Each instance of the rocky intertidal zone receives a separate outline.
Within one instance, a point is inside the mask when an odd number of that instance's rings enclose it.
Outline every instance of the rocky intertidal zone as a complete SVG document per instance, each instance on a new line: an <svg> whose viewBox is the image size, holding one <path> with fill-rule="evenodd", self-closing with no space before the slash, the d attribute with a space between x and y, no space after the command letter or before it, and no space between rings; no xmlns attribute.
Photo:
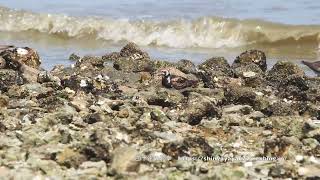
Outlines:
<svg viewBox="0 0 320 180"><path fill-rule="evenodd" d="M34 178L67 179L227 179L320 179L320 121L320 79L306 76L298 65L285 61L279 61L272 68L267 68L266 55L260 50L249 50L238 56L231 65L222 57L213 57L196 66L189 60L181 60L175 63L153 59L132 42L119 51L99 57L87 56L81 57L74 54L69 58L75 61L71 67L57 65L49 72L40 69L41 61L36 51L29 48L12 48L0 52L0 176L5 179L30 179ZM163 84L166 79L164 72L170 72L172 87Z"/></svg>

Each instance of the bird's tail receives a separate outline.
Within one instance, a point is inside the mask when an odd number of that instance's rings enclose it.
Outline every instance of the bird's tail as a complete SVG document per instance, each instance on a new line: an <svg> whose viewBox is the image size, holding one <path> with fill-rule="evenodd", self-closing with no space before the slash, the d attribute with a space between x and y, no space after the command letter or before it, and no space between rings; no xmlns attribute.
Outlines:
<svg viewBox="0 0 320 180"><path fill-rule="evenodd" d="M313 63L306 61L303 60L300 62L307 66L309 66Z"/></svg>

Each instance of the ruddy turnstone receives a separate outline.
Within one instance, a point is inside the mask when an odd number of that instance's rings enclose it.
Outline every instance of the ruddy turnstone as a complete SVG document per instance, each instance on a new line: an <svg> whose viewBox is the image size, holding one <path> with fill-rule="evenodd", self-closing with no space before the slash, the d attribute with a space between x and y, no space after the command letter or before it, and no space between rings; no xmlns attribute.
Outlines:
<svg viewBox="0 0 320 180"><path fill-rule="evenodd" d="M189 87L196 86L198 83L198 81L194 80L190 80L186 78L179 76L173 75L172 76L168 70L164 70L163 73L162 81L162 85L167 88L173 88L178 90L183 89Z"/></svg>

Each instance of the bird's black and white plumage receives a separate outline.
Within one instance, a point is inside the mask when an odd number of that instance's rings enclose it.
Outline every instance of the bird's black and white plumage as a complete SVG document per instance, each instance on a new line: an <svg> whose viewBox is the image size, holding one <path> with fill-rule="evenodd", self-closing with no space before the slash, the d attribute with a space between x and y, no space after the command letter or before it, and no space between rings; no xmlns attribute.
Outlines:
<svg viewBox="0 0 320 180"><path fill-rule="evenodd" d="M320 61L311 62L305 61L301 61L303 64L307 66L312 70L319 76L320 76Z"/></svg>
<svg viewBox="0 0 320 180"><path fill-rule="evenodd" d="M194 80L190 80L186 78L179 76L173 75L172 76L168 70L164 70L163 73L162 81L162 85L167 88L173 88L178 90L183 89L189 87L193 87L197 85L198 83L198 81Z"/></svg>

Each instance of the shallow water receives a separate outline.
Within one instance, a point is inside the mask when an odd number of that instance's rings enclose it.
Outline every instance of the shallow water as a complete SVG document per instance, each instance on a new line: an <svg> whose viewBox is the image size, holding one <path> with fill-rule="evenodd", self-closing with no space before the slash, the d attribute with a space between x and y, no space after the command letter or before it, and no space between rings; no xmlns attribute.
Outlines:
<svg viewBox="0 0 320 180"><path fill-rule="evenodd" d="M39 51L44 63L45 68L50 69L55 63L69 64L68 57L71 53L99 55L119 50L128 41L133 41L141 46L150 53L152 57L174 61L184 58L190 59L198 63L212 56L225 56L231 62L241 52L249 48L257 48L266 52L271 64L277 59L298 61L302 59L315 60L319 59L320 19L320 2L308 0L284 0L280 2L275 0L250 1L246 0L187 0L183 1L173 0L156 1L152 0L140 0L130 1L126 0L110 1L94 0L88 1L70 0L66 1L60 0L51 1L47 0L42 1L32 0L26 1L14 0L8 1L0 0L0 23L0 38L3 43L34 47Z"/></svg>

